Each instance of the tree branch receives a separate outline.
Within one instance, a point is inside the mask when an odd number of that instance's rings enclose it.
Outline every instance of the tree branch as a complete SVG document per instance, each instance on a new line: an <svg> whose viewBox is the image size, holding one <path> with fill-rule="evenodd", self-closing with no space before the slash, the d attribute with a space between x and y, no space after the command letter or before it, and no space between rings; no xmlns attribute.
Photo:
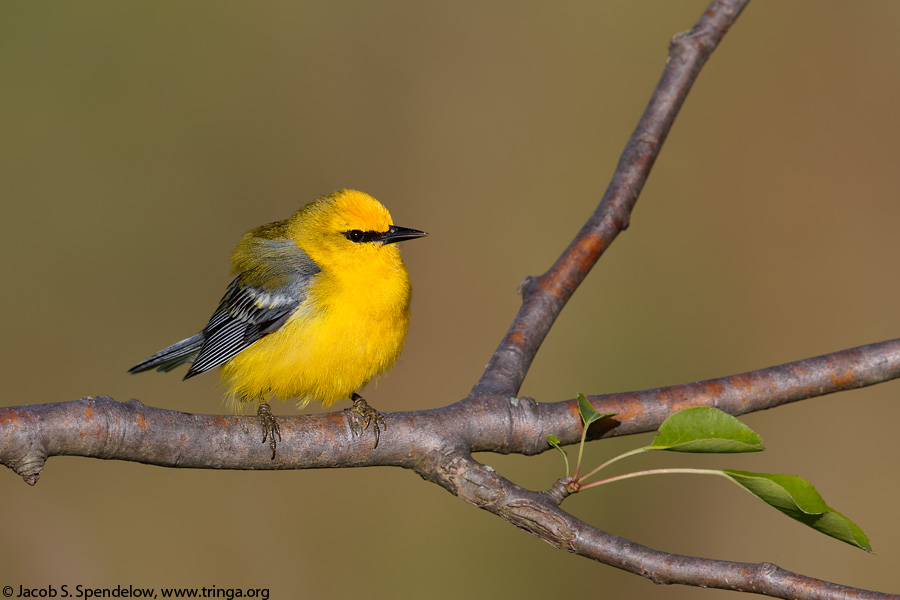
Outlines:
<svg viewBox="0 0 900 600"><path fill-rule="evenodd" d="M70 455L131 461L170 467L229 469L297 469L375 466L399 466L420 472L439 470L456 455L483 452L534 454L548 450L547 434L555 434L564 445L580 442L581 423L575 399L543 404L528 398L500 398L490 395L466 399L444 408L384 414L390 435L374 450L371 436L354 434L353 422L359 416L349 411L312 415L279 416L283 440L273 461L268 446L258 443L262 436L257 417L189 414L146 406L137 400L122 402L103 396L68 402L0 408L0 464L8 466L33 486L49 456ZM588 436L588 440L653 431L673 412L692 406L712 406L737 416L817 396L872 385L900 377L900 338L717 379L634 392L588 396L600 412L616 412L616 416L596 422Z"/></svg>
<svg viewBox="0 0 900 600"><path fill-rule="evenodd" d="M626 145L611 181L596 209L563 253L549 270L539 277L526 279L521 286L523 303L506 335L491 358L482 377L473 388L473 394L516 395L541 344L566 303L605 250L628 225L633 208L682 105L701 69L750 0L714 0L691 30L674 36L670 44L668 61L658 84L636 128Z"/></svg>
<svg viewBox="0 0 900 600"><path fill-rule="evenodd" d="M553 546L644 577L661 584L682 584L762 594L774 597L800 600L859 599L896 599L900 596L838 585L784 570L771 563L745 563L686 556L658 551L592 527L560 509L557 504L565 496L563 480L548 492L532 492L515 485L470 457L461 457L452 467L429 478L468 502L495 514Z"/></svg>
<svg viewBox="0 0 900 600"><path fill-rule="evenodd" d="M676 583L758 593L783 598L900 598L892 595L845 587L786 571L768 563L754 564L715 560L660 552L592 527L559 508L566 495L563 479L545 492L534 492L517 485L472 458L471 451L538 453L548 449L546 433L555 433L565 444L579 441L581 424L575 400L544 404L525 398L500 399L490 395L431 410L384 414L390 435L374 450L368 437L356 438L350 421L358 415L348 412L280 417L283 441L275 460L271 459L255 417L198 415L147 407L136 400L120 403L108 397L86 398L74 402L0 408L0 462L13 469L33 486L48 456L73 455L133 461L172 467L235 469L294 469L381 465L407 467L466 501L495 514L560 549L664 583ZM891 340L719 379L636 392L591 397L594 406L618 416L597 422L589 439L654 430L671 412L695 405L715 406L732 414L744 414L815 396L872 385L900 377L900 340Z"/></svg>
<svg viewBox="0 0 900 600"><path fill-rule="evenodd" d="M900 339L894 339L739 374L698 382L634 392L610 394L588 397L599 412L612 412L629 418L602 421L596 426L605 433L595 437L608 437L653 431L673 412L693 406L712 406L735 416L763 410L806 399L877 384L900 378ZM566 439L567 444L578 441ZM602 424L609 421L604 431ZM571 400L574 409L575 401Z"/></svg>

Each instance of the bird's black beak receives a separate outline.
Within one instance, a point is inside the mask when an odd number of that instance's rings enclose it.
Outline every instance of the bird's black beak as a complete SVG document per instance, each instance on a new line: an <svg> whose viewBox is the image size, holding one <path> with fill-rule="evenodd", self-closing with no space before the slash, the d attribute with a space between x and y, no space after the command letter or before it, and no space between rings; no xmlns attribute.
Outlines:
<svg viewBox="0 0 900 600"><path fill-rule="evenodd" d="M414 229L396 226L390 226L387 232L383 235L382 244L389 244L423 237L428 235L426 232Z"/></svg>

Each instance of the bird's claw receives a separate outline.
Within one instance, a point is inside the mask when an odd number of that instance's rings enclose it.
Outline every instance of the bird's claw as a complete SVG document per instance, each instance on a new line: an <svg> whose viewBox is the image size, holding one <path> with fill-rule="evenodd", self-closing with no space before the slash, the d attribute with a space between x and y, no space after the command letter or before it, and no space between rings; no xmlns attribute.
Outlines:
<svg viewBox="0 0 900 600"><path fill-rule="evenodd" d="M272 412L268 403L263 402L258 405L257 415L264 432L262 443L265 443L268 438L269 446L272 452L272 459L274 460L276 452L277 443L275 438L277 437L280 443L281 437L280 429L275 416Z"/></svg>
<svg viewBox="0 0 900 600"><path fill-rule="evenodd" d="M364 421L364 425L360 431L359 425L355 420L351 422L351 427L358 436L372 425L375 441L373 448L377 448L380 438L380 434L382 429L386 430L386 423L381 413L369 405L365 399L355 392L351 397L354 406L343 410L357 413Z"/></svg>

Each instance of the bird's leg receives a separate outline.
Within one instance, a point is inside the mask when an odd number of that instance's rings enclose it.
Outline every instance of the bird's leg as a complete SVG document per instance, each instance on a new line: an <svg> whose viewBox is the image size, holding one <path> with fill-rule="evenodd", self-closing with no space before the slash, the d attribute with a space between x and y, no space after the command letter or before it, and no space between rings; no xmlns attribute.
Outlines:
<svg viewBox="0 0 900 600"><path fill-rule="evenodd" d="M278 441L281 441L280 429L275 416L271 411L270 406L267 402L262 402L258 405L257 415L264 432L262 441L264 444L268 438L269 446L272 451L272 459L274 460L276 452L277 443L275 438L277 434Z"/></svg>
<svg viewBox="0 0 900 600"><path fill-rule="evenodd" d="M363 431L372 425L375 438L375 443L373 448L377 448L379 442L381 429L386 430L386 425L381 413L369 405L365 399L358 394L354 392L350 398L353 402L353 406L344 410L355 412L365 420ZM356 429L352 424L351 428Z"/></svg>

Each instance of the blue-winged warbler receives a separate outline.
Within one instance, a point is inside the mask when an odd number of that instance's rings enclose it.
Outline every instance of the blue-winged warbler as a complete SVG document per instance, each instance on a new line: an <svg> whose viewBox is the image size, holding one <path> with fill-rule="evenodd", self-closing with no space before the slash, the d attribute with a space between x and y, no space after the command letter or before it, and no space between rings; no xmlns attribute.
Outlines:
<svg viewBox="0 0 900 600"><path fill-rule="evenodd" d="M383 418L355 392L375 376L389 369L399 356L407 334L411 291L408 273L395 243L425 236L425 232L393 225L388 209L366 193L345 189L319 198L300 209L288 219L254 228L243 236L230 259L234 278L204 330L163 350L130 369L131 374L149 370L168 371L184 363L192 362L185 379L221 365L221 374L229 398L238 402L259 402L258 415L274 457L279 428L268 404L268 400L294 398L300 408L313 399L327 406L350 396L354 410L366 419L366 429L373 420L376 447Z"/></svg>

